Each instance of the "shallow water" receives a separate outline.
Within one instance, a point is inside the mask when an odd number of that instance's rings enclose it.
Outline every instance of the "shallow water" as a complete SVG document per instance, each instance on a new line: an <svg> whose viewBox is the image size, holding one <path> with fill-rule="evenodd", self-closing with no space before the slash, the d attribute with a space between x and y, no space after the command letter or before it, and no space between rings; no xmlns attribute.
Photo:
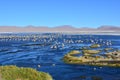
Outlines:
<svg viewBox="0 0 120 80"><path fill-rule="evenodd" d="M94 43L97 43L102 45L103 46L97 49L102 49L110 47L115 49L120 49L120 36L115 36L117 35L112 36L108 35L74 35L56 34L48 34L50 33L42 34L31 34L12 34L6 33L8 34L0 34L0 65L15 65L21 67L30 67L35 69L39 71L42 71L50 73L53 76L54 80L120 80L120 68L108 67L98 67L94 66L78 65L74 65L66 64L61 60L64 55L68 52L72 50L79 50L84 46L89 46ZM57 49L51 49L51 45L52 47L53 45L57 45ZM18 37L9 38L9 36L16 36ZM108 42L113 44L109 45L106 44ZM62 46L62 43L64 43L64 46ZM29 37L26 39L24 38ZM93 42L91 41L92 39L93 41Z"/></svg>

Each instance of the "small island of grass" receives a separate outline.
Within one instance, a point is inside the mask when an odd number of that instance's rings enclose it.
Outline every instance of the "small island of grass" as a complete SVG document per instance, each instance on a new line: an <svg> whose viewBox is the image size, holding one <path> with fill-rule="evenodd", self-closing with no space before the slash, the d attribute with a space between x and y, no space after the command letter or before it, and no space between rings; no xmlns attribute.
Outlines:
<svg viewBox="0 0 120 80"><path fill-rule="evenodd" d="M40 72L37 71L31 68L27 68L19 67L21 68L14 66L0 66L0 80L2 79L3 80L52 80L52 78L48 73Z"/></svg>
<svg viewBox="0 0 120 80"><path fill-rule="evenodd" d="M81 51L74 50L69 52L63 57L63 61L66 63L71 64L82 64L87 65L102 66L109 66L116 67L120 67L120 52L118 51L111 52L107 53L103 56L104 55L99 55L100 51L101 50L84 50L80 52ZM74 56L77 54L81 54L81 56ZM96 54L98 55L95 55Z"/></svg>

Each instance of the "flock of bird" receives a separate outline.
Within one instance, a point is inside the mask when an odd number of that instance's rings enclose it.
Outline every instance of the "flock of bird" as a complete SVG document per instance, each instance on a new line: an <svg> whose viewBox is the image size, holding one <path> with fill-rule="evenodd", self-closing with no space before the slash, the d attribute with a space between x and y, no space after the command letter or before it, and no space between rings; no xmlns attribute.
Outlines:
<svg viewBox="0 0 120 80"><path fill-rule="evenodd" d="M41 43L45 44L47 43L51 43L53 44L49 47L52 49L56 49L60 47L63 48L67 45L70 44L100 44L108 46L111 46L112 45L112 41L110 40L106 40L98 38L94 38L94 36L89 35L91 36L86 35L82 36L84 35L77 35L77 36L66 34L62 34L58 33L54 34L53 33L49 34L9 34L11 33L7 34L8 33L4 34L0 34L0 42L8 42L12 41L16 42L21 41L19 42L24 42L28 43L26 42Z"/></svg>

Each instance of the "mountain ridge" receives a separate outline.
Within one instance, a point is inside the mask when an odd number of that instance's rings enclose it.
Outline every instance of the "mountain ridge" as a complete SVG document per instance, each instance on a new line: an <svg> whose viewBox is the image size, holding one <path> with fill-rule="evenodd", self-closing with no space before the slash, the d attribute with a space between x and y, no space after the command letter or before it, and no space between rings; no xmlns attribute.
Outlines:
<svg viewBox="0 0 120 80"><path fill-rule="evenodd" d="M66 25L54 27L42 26L34 26L31 25L23 27L17 26L0 26L0 32L64 32L68 31L73 32L84 32L82 31L87 32L93 32L91 31L96 32L100 32L104 31L105 32L109 31L114 32L120 32L120 27L118 26L101 26L97 28L82 27L78 28L74 27L70 25Z"/></svg>

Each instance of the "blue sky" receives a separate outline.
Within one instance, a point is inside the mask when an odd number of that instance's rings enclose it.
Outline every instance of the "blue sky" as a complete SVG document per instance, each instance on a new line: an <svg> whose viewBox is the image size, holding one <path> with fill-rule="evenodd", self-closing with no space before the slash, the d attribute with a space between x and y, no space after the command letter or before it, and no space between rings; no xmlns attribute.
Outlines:
<svg viewBox="0 0 120 80"><path fill-rule="evenodd" d="M65 25L71 25L77 27L98 27L102 25L109 25L120 26L120 0L0 0L0 24L1 26L6 25L11 26L15 25L16 26L25 26L29 25L40 26L47 26L51 27Z"/></svg>

